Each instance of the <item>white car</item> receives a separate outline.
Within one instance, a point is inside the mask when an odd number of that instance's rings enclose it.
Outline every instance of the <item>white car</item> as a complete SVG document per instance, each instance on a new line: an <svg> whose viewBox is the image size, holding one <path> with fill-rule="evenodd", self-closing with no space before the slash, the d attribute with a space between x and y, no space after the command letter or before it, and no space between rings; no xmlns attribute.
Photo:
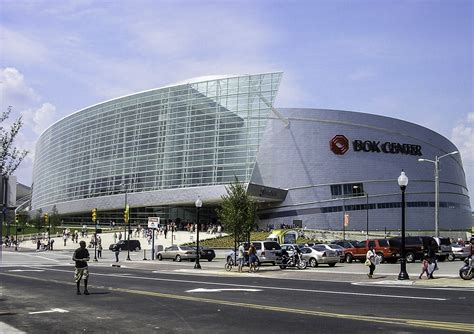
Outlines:
<svg viewBox="0 0 474 334"><path fill-rule="evenodd" d="M452 252L448 255L448 259L449 261L453 261L457 258L464 260L465 258L470 256L470 245L463 245L456 243L452 243L451 246Z"/></svg>
<svg viewBox="0 0 474 334"><path fill-rule="evenodd" d="M331 250L336 252L340 259L339 262L344 262L345 258L345 251L343 247L339 245L335 244L317 244L317 246L322 246L326 248L327 250Z"/></svg>
<svg viewBox="0 0 474 334"><path fill-rule="evenodd" d="M329 250L322 246L316 245L312 247L305 247L301 248L303 259L307 261L308 265L312 267L316 267L320 264L327 264L331 267L333 267L339 262L340 258L334 250Z"/></svg>

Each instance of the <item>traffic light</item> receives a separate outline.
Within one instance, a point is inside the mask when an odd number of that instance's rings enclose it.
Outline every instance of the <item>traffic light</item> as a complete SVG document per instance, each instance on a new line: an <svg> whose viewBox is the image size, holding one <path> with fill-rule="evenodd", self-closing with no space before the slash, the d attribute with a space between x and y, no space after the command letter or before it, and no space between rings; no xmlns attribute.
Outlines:
<svg viewBox="0 0 474 334"><path fill-rule="evenodd" d="M94 208L92 210L92 221L95 223L97 219L97 210L98 209Z"/></svg>
<svg viewBox="0 0 474 334"><path fill-rule="evenodd" d="M128 224L129 218L129 205L127 204L125 208L124 215L124 220L125 224Z"/></svg>
<svg viewBox="0 0 474 334"><path fill-rule="evenodd" d="M15 224L18 225L19 221L19 214L15 214Z"/></svg>
<svg viewBox="0 0 474 334"><path fill-rule="evenodd" d="M49 224L49 217L48 213L44 213L44 221L46 225Z"/></svg>

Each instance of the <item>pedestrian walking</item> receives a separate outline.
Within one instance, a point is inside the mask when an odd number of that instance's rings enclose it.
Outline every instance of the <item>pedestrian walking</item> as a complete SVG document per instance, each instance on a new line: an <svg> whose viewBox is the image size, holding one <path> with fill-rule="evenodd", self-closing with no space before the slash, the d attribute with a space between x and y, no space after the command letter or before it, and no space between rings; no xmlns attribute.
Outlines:
<svg viewBox="0 0 474 334"><path fill-rule="evenodd" d="M256 270L257 262L256 248L254 244L252 243L251 243L248 251L249 255L249 271L254 271Z"/></svg>
<svg viewBox="0 0 474 334"><path fill-rule="evenodd" d="M428 279L430 278L429 269L429 260L428 256L425 256L422 262L422 271L420 275L419 274L419 279L422 279L423 274L425 274L425 272Z"/></svg>
<svg viewBox="0 0 474 334"><path fill-rule="evenodd" d="M67 238L68 238L66 233L64 231L63 236L64 246L66 246Z"/></svg>
<svg viewBox="0 0 474 334"><path fill-rule="evenodd" d="M368 277L371 278L373 277L374 272L376 268L376 254L374 250L373 249L373 245L369 245L369 249L366 255L366 265L370 266L369 267L369 270Z"/></svg>
<svg viewBox="0 0 474 334"><path fill-rule="evenodd" d="M101 242L99 242L97 250L97 254L98 258L101 258L102 256L102 252L103 248Z"/></svg>
<svg viewBox="0 0 474 334"><path fill-rule="evenodd" d="M89 295L87 287L89 274L87 261L91 259L88 251L86 248L86 242L81 240L80 244L80 248L76 249L73 255L73 261L75 261L75 279L77 290L76 294L81 296L80 287L80 282L82 278L84 281L84 294Z"/></svg>
<svg viewBox="0 0 474 334"><path fill-rule="evenodd" d="M237 258L238 264L238 272L242 272L243 264L244 266L245 256L245 249L243 243L241 243L238 249L238 260Z"/></svg>
<svg viewBox="0 0 474 334"><path fill-rule="evenodd" d="M433 239L431 243L428 247L428 251L427 255L429 259L429 266L428 270L429 274L429 278L434 279L433 274L435 270L438 270L438 267L436 255L436 251L437 245L435 240Z"/></svg>
<svg viewBox="0 0 474 334"><path fill-rule="evenodd" d="M119 231L118 236L119 242L122 238L122 234L121 231Z"/></svg>
<svg viewBox="0 0 474 334"><path fill-rule="evenodd" d="M116 243L117 238L117 234L115 231L113 234L114 243Z"/></svg>
<svg viewBox="0 0 474 334"><path fill-rule="evenodd" d="M120 248L116 246L114 250L116 261L116 262L120 262L119 261Z"/></svg>

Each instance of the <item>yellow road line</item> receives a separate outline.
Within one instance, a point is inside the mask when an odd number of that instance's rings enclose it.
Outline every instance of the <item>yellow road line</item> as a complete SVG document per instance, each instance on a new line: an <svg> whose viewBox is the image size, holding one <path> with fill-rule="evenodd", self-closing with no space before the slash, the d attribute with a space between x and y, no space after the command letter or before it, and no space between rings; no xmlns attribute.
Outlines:
<svg viewBox="0 0 474 334"><path fill-rule="evenodd" d="M428 328L451 331L465 332L472 333L472 323L443 322L437 321L414 319L409 319L369 316L335 313L301 309L264 305L229 301L205 298L148 291L118 288L88 285L91 287L106 289L111 291L162 298L223 305L228 306L256 309L262 311L270 311L322 317L346 319L376 323L381 323L393 325L403 325L415 327ZM60 284L74 285L76 283L60 281L7 273L0 273L2 275Z"/></svg>

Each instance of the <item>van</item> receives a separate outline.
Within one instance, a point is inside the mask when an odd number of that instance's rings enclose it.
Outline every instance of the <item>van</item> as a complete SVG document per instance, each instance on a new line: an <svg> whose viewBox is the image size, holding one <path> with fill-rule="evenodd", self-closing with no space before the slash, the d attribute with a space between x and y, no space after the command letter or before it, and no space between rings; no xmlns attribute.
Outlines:
<svg viewBox="0 0 474 334"><path fill-rule="evenodd" d="M429 248L433 248L439 261L443 261L448 257L448 252L444 251L440 251L440 248L435 238L428 236L406 236L405 239L405 257L408 262L413 262L417 260L421 260L428 252ZM394 237L389 239L390 245L398 251L395 252L399 253L398 257L401 257L401 237Z"/></svg>
<svg viewBox="0 0 474 334"><path fill-rule="evenodd" d="M271 240L267 240L263 241L252 241L256 249L256 253L259 263L269 263L273 265L280 264L282 259L282 249L279 243ZM226 257L227 262L233 261L234 257L234 251L231 251ZM245 242L244 247L245 251L248 252L249 244Z"/></svg>
<svg viewBox="0 0 474 334"><path fill-rule="evenodd" d="M124 251L125 250L137 251L141 250L140 240L121 240L116 243L117 244L112 244L109 246L109 250L115 251L116 250Z"/></svg>

